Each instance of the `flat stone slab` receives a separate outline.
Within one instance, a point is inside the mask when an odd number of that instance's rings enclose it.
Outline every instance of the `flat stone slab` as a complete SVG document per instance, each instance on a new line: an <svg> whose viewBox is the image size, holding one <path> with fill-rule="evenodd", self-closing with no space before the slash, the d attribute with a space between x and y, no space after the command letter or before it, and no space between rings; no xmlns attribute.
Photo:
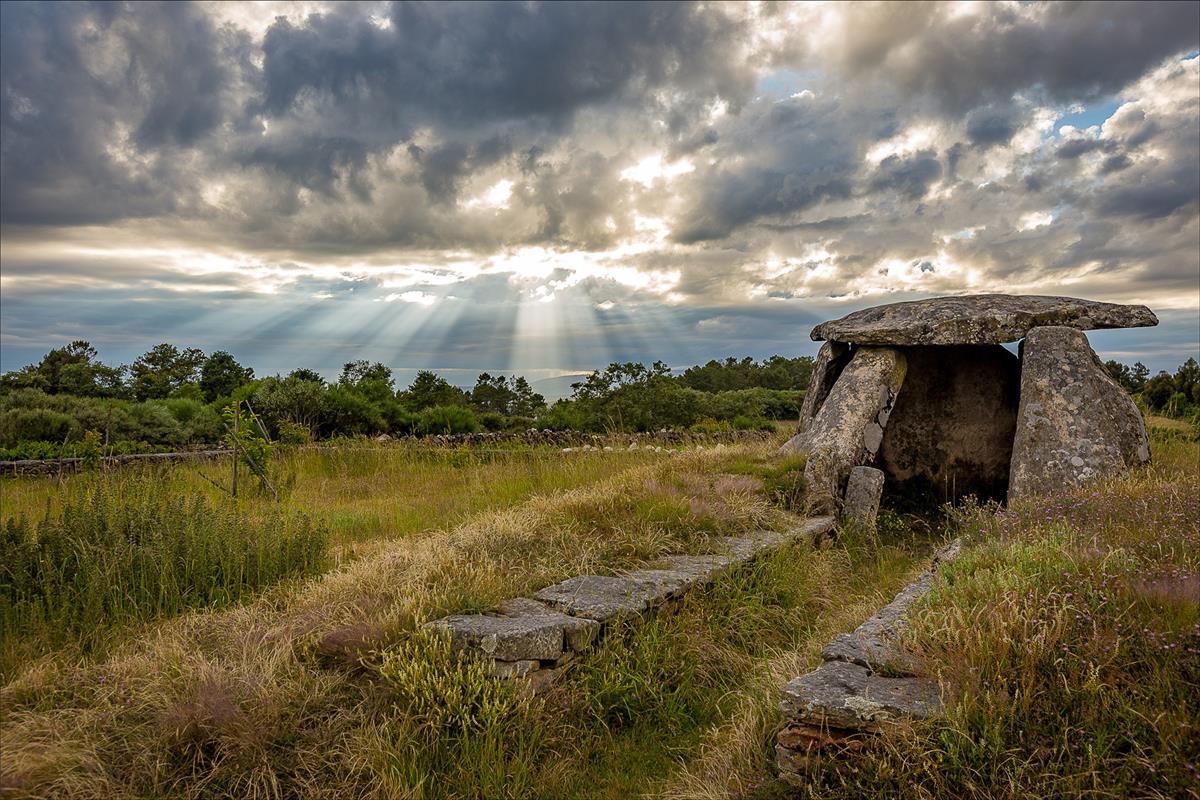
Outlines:
<svg viewBox="0 0 1200 800"><path fill-rule="evenodd" d="M563 614L544 604L529 598L513 598L502 604L500 611L502 615L517 618L544 620L560 626L563 632L566 649L576 653L585 651L595 640L599 633L599 623L588 619Z"/></svg>
<svg viewBox="0 0 1200 800"><path fill-rule="evenodd" d="M900 592L894 600L850 633L839 634L820 652L824 661L844 661L865 667L876 673L897 676L918 674L921 670L920 662L902 648L901 635L905 617L911 605L928 593L933 583L933 573L927 571Z"/></svg>
<svg viewBox="0 0 1200 800"><path fill-rule="evenodd" d="M500 661L513 662L529 660L556 660L564 653L564 626L556 618L539 616L515 617L473 614L469 615L452 615L426 624L425 629L446 631L450 634L452 649L456 651L473 650Z"/></svg>
<svg viewBox="0 0 1200 800"><path fill-rule="evenodd" d="M881 677L861 665L840 661L829 661L815 671L790 681L784 688L780 708L787 719L818 726L851 730L876 730L887 723L926 718L938 713L943 706L937 681L923 677Z"/></svg>
<svg viewBox="0 0 1200 800"><path fill-rule="evenodd" d="M811 338L816 341L826 340L869 345L919 345L996 344L1021 340L1036 326L1064 326L1082 330L1155 326L1159 323L1155 314L1146 306L1113 304L1066 297L988 294L938 298L882 305L851 313L839 319L822 323L812 330Z"/></svg>
<svg viewBox="0 0 1200 800"><path fill-rule="evenodd" d="M545 588L536 593L535 597L563 613L603 622L635 615L665 601L683 585L684 575L668 570L646 570L639 576L579 576ZM663 574L657 575L646 575L651 572Z"/></svg>

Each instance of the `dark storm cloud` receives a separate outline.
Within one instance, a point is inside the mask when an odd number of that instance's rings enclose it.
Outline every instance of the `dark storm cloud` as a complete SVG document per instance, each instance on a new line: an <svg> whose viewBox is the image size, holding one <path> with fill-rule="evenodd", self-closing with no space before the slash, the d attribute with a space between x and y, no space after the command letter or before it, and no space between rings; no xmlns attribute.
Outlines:
<svg viewBox="0 0 1200 800"><path fill-rule="evenodd" d="M909 90L932 97L950 109L967 109L992 100L1007 100L1013 93L1036 88L1058 101L1077 101L1116 92L1168 56L1193 50L1200 42L1200 4L1192 2L1168 3L1127 2L1053 3L1021 5L985 4L981 17L974 14L956 15L950 3L858 3L843 8L845 38L829 56L852 76L877 76Z"/></svg>
<svg viewBox="0 0 1200 800"><path fill-rule="evenodd" d="M561 310L558 328L533 344L571 367L597 366L608 354L689 362L731 353L796 352L808 323L885 300L981 288L1194 304L1200 219L1198 62L1178 59L1197 44L1197 4L983 4L961 13L949 4L828 5L481 3L339 4L251 31L226 5L3 4L0 36L5 367L14 341L43 350L93 329L140 352L177 326L180 343L246 352L261 372L367 356L401 366L408 357L441 366L501 368L517 357L516 330L531 309ZM1116 112L1083 132L1066 127L1064 117L1111 106ZM599 277L605 269L634 271L625 284ZM406 345L412 326L429 334Z"/></svg>
<svg viewBox="0 0 1200 800"><path fill-rule="evenodd" d="M1019 126L1020 114L1010 107L987 106L977 109L966 117L966 135L971 144L984 147L1007 144Z"/></svg>
<svg viewBox="0 0 1200 800"><path fill-rule="evenodd" d="M0 71L3 75L0 115L3 137L3 184L0 194L4 222L35 224L96 222L169 213L176 208L184 171L168 157L176 148L195 145L220 127L229 72L221 56L222 38L200 9L185 3L145 4L135 10L115 4L4 3L0 5Z"/></svg>
<svg viewBox="0 0 1200 800"><path fill-rule="evenodd" d="M889 156L881 161L871 182L871 188L875 190L896 191L911 200L918 200L924 197L930 185L942 175L942 168L940 162L932 150L924 150L904 159L895 155Z"/></svg>
<svg viewBox="0 0 1200 800"><path fill-rule="evenodd" d="M738 28L729 18L692 4L670 3L430 3L396 3L391 8L389 28L383 29L352 4L339 5L330 13L310 16L301 27L282 20L273 25L264 40L265 111L278 117L306 102L332 99L341 107L378 109L382 104L410 123L472 128L482 122L535 116L560 117L586 105L605 102L629 93L639 98L668 83L674 88L714 95L739 96L751 88L752 76L745 67L711 56L735 45Z"/></svg>
<svg viewBox="0 0 1200 800"><path fill-rule="evenodd" d="M847 120L836 102L800 98L746 108L735 130L716 144L717 162L708 169L697 171L693 184L697 195L682 224L673 234L677 242L688 243L724 238L739 227L763 218L780 217L815 206L823 200L849 197L853 175L857 171L858 145L847 129Z"/></svg>

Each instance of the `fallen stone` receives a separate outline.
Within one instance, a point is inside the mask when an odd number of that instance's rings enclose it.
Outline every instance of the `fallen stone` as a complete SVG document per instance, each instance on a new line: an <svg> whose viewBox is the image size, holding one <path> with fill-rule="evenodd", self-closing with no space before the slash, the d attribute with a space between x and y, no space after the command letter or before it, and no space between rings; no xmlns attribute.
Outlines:
<svg viewBox="0 0 1200 800"><path fill-rule="evenodd" d="M815 671L790 681L784 688L780 708L787 719L817 726L860 731L876 730L888 723L929 717L941 711L942 703L939 688L935 680L923 677L882 677L857 664L840 661L829 661Z"/></svg>
<svg viewBox="0 0 1200 800"><path fill-rule="evenodd" d="M821 347L815 360L808 387L801 406L798 433L802 433L808 429L850 357L850 348L841 342L825 342Z"/></svg>
<svg viewBox="0 0 1200 800"><path fill-rule="evenodd" d="M804 433L797 434L783 446L782 452L807 452L804 474L807 487L806 500L810 512L821 514L836 514L842 500L846 481L852 468L873 461L880 439L873 433L885 425L905 377L906 363L903 354L892 348L862 347L856 349L810 426Z"/></svg>
<svg viewBox="0 0 1200 800"><path fill-rule="evenodd" d="M1129 395L1111 379L1082 332L1069 327L1043 327L1033 330L1021 345L1022 361L1020 398L1012 456L1008 498L1011 502L1101 477L1124 474L1129 466L1150 461L1149 445L1143 419Z"/></svg>
<svg viewBox="0 0 1200 800"><path fill-rule="evenodd" d="M1065 326L1080 330L1157 326L1157 317L1145 306L1112 304L1065 297L990 294L939 298L889 304L862 310L816 326L810 336L815 341L827 340L864 345L917 345L996 344L1021 340L1037 326Z"/></svg>
<svg viewBox="0 0 1200 800"><path fill-rule="evenodd" d="M557 659L564 651L564 629L562 623L551 617L531 616L514 617L473 614L469 615L453 615L425 624L425 629L446 631L450 634L452 650L478 652L499 661L550 660Z"/></svg>
<svg viewBox="0 0 1200 800"><path fill-rule="evenodd" d="M874 530L885 479L884 473L880 470L870 467L861 466L852 468L849 474L843 507L843 520L866 530Z"/></svg>

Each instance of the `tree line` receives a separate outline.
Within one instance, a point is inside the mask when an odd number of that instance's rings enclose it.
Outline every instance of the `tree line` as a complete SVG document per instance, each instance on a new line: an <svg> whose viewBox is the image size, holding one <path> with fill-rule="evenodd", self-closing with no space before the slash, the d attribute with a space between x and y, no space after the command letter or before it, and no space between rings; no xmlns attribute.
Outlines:
<svg viewBox="0 0 1200 800"><path fill-rule="evenodd" d="M542 428L594 432L686 427L704 429L768 427L772 419L794 418L812 369L811 358L728 359L693 367L676 376L665 364L614 363L573 385L573 396L549 405L524 377L481 373L470 390L453 385L432 371L419 371L408 388L397 388L389 366L361 360L346 363L336 381L328 382L314 370L303 368L261 379L227 352L158 344L130 364L114 367L100 363L96 349L84 340L51 350L37 363L0 375L0 447L4 458L31 458L70 454L75 443L101 441L108 452L164 450L219 442L224 431L221 410L243 400L263 422L271 436L290 444L341 436L420 435Z"/></svg>

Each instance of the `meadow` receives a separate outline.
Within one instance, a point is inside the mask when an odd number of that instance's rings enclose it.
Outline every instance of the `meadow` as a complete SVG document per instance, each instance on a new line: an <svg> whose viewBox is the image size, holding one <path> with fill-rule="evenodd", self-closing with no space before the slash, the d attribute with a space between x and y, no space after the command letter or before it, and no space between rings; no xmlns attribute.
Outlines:
<svg viewBox="0 0 1200 800"><path fill-rule="evenodd" d="M665 552L701 551L711 536L789 525L803 500L802 461L777 458L778 440L665 452L575 452L530 448L499 454L398 445L280 453L284 500L252 495L235 501L190 467L5 481L5 516L57 520L76 504L101 501L110 531L131 531L182 497L241 520L227 529L192 517L177 530L200 539L221 535L257 541L308 530L322 537L321 557L297 561L240 591L160 607L149 602L122 616L87 618L83 636L54 637L40 626L6 628L2 786L17 795L48 797L694 798L794 796L774 778L772 746L779 686L814 666L825 642L870 615L926 564L931 547L958 533L975 542L969 556L949 569L919 615L912 644L926 652L954 699L943 719L884 735L866 755L814 772L806 791L816 797L1083 796L1189 796L1196 751L1198 630L1196 594L1200 447L1187 433L1155 426L1155 464L1125 479L1109 481L997 516L992 509L934 510L922 517L885 510L875 534L848 531L826 548L789 547L684 598L678 610L615 629L544 693L532 696L487 677L478 663L450 658L444 641L420 632L420 624L448 613L485 610L563 578L641 565Z"/></svg>

